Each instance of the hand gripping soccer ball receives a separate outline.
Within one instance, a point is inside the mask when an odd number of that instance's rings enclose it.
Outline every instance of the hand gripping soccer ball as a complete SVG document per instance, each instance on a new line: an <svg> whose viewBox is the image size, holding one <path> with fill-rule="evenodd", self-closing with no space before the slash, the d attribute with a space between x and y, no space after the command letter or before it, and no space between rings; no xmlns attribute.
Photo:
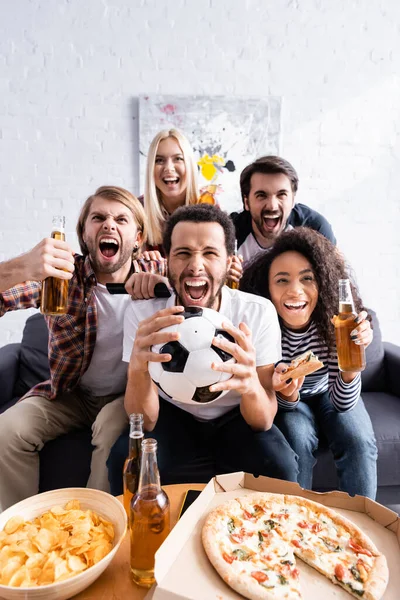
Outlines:
<svg viewBox="0 0 400 600"><path fill-rule="evenodd" d="M152 346L152 352L163 354L167 353L172 355L171 361L163 363L149 362L149 373L156 385L170 398L189 404L208 403L224 395L227 391L209 392L209 386L220 381L230 380L231 374L214 371L210 368L212 363L235 362L234 358L228 353L212 345L213 337L224 337L234 342L232 336L222 329L222 321L230 321L218 312L208 308L192 307L187 307L182 315L186 318L182 323L164 329L164 331L178 331L180 335L179 340Z"/></svg>

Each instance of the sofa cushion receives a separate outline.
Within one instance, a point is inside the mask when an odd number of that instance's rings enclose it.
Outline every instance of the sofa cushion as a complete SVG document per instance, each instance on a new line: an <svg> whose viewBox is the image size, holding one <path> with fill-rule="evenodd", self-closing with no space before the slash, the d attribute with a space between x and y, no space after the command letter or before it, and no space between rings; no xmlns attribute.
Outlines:
<svg viewBox="0 0 400 600"><path fill-rule="evenodd" d="M49 379L50 375L48 360L48 330L47 325L42 314L37 313L27 319L23 332L23 334L20 351L20 361L19 376L14 389L14 395L20 397L22 396L34 386L39 383Z"/></svg>
<svg viewBox="0 0 400 600"><path fill-rule="evenodd" d="M384 356L384 350L382 342L382 337L379 322L375 312L373 310L367 309L372 318L373 335L373 339L370 345L366 350L366 367L362 374L362 393L366 392L383 391L385 387Z"/></svg>
<svg viewBox="0 0 400 600"><path fill-rule="evenodd" d="M367 410L371 418L375 434L378 450L378 486L400 486L400 398L392 395L380 392L370 392L362 395Z"/></svg>

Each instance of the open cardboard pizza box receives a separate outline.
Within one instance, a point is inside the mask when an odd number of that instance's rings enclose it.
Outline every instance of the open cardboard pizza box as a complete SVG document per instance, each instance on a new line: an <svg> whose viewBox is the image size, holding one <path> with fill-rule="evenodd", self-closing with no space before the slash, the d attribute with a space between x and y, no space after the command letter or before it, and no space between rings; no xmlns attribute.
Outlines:
<svg viewBox="0 0 400 600"><path fill-rule="evenodd" d="M304 490L296 484L266 477L255 477L243 472L218 476L211 480L194 503L190 506L156 554L155 575L157 583L145 599L162 600L188 599L193 600L239 600L244 598L228 587L213 568L206 555L202 545L201 532L204 521L210 510L221 503L252 491L263 491L301 496L331 507L357 524L373 541L381 552L385 554L389 569L389 583L383 598L387 600L400 600L400 518L392 511L373 501L361 496L351 497L341 492L318 493ZM300 571L301 590L304 600L350 600L353 596L298 559L297 564Z"/></svg>

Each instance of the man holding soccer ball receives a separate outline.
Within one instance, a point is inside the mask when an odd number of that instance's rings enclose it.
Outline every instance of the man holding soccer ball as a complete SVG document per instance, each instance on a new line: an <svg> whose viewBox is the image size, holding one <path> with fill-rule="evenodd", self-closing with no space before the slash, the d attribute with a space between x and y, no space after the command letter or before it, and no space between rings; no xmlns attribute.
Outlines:
<svg viewBox="0 0 400 600"><path fill-rule="evenodd" d="M163 244L168 260L169 281L174 293L171 297L137 301L128 308L125 316L123 360L129 362L125 404L127 413L143 413L145 430L159 441L159 465L162 484L201 480L205 464L209 469L204 477L207 481L211 470L214 474L239 471L297 481L297 457L273 422L278 407L272 387L272 376L275 362L280 359L281 347L280 330L276 312L271 302L263 298L228 288L224 285L234 252L235 231L229 216L218 208L206 205L195 205L178 208L169 219L164 234ZM171 355L152 351L153 346L179 341L179 332L163 330L184 321L183 312L189 306L214 309L224 316L223 328L235 341L222 337L214 337L212 345L234 356L235 362L213 363L212 369L231 375L229 379L210 386L210 392L224 392L208 403L182 402L169 397L154 383L149 373L149 361L163 363L171 362ZM120 494L122 466L128 452L128 436L126 432L115 444L108 461L111 491Z"/></svg>

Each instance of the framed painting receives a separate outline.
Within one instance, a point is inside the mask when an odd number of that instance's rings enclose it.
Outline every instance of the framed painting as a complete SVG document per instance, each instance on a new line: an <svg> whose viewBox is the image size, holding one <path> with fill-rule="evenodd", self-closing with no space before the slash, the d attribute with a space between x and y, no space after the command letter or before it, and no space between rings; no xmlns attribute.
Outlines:
<svg viewBox="0 0 400 600"><path fill-rule="evenodd" d="M144 191L145 168L148 148L153 138L160 130L174 128L181 130L192 144L199 170L199 186L202 191L212 185L219 205L229 212L242 209L239 183L240 173L249 163L261 156L271 154L280 154L282 97L253 98L231 97L224 97L152 95L141 95L139 99L139 110L140 190Z"/></svg>

